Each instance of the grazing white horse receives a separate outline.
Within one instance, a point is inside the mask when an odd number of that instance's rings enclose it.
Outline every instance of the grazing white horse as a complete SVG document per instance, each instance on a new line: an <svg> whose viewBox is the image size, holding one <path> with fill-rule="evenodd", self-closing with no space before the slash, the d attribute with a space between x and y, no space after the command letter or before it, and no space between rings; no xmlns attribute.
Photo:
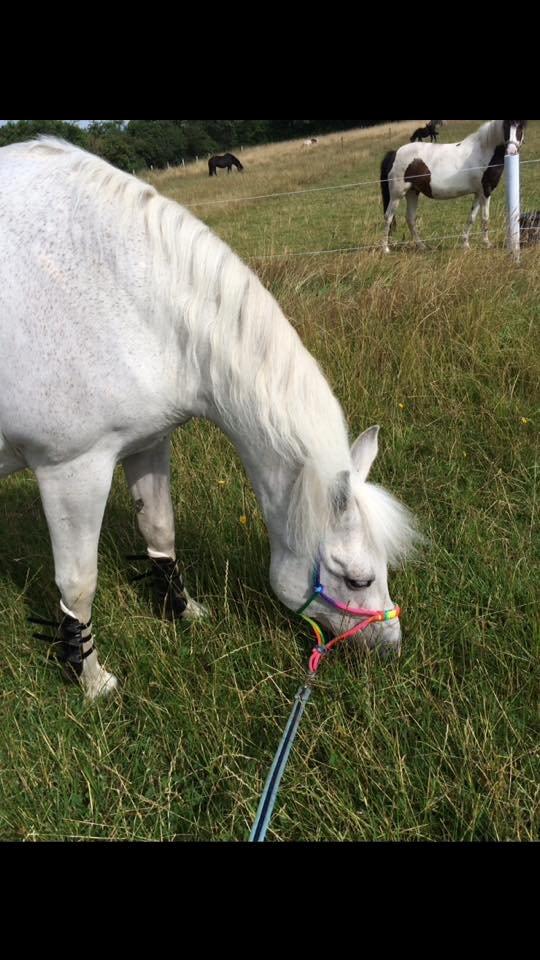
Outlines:
<svg viewBox="0 0 540 960"><path fill-rule="evenodd" d="M481 208L484 242L489 247L489 219L490 199L502 175L506 148L511 144L517 152L523 143L526 120L492 120L457 144L410 143L386 155L381 165L381 183L386 226L384 244L384 252L390 252L389 241L390 230L395 226L395 216L400 200L407 196L407 221L414 241L423 248L416 224L417 206L420 193L435 200L445 200L473 194L475 199L464 235L464 246L469 248L469 236Z"/></svg>
<svg viewBox="0 0 540 960"><path fill-rule="evenodd" d="M378 450L378 428L370 428L350 447L342 411L316 363L268 291L228 247L190 213L141 182L72 145L50 138L0 149L0 476L28 468L35 472L50 533L63 618L57 635L61 656L91 699L116 687L116 679L100 667L90 622L97 582L98 539L115 466L122 461L152 568L172 593L172 611L178 616L197 617L203 610L187 595L176 564L175 525L169 483L171 433L194 417L205 417L225 430L239 452L262 507L271 543L271 585L284 604L296 611L313 593L313 564L320 559L320 578L328 594L342 604L386 610L393 606L388 592L387 567L405 556L415 536L411 515L384 490L365 482ZM399 621L372 624L366 633L368 645L400 648ZM334 633L356 623L355 618L319 601L312 606L313 614Z"/></svg>

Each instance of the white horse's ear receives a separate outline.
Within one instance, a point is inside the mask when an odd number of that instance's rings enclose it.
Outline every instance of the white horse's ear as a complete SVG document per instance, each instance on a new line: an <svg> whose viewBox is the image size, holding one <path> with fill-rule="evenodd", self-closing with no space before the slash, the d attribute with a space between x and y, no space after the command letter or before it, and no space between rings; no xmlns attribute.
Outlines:
<svg viewBox="0 0 540 960"><path fill-rule="evenodd" d="M353 464L362 481L366 481L372 466L378 454L378 439L380 428L379 426L373 426L360 435L352 447L351 454Z"/></svg>

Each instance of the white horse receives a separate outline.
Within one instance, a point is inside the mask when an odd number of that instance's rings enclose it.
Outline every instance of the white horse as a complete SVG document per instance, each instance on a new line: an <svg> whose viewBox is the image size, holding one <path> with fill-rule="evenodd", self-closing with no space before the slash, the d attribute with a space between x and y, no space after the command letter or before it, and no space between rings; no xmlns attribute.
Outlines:
<svg viewBox="0 0 540 960"><path fill-rule="evenodd" d="M169 484L171 432L194 417L207 418L225 430L238 450L262 507L271 543L271 585L285 605L296 611L312 594L314 561L320 560L320 576L326 592L342 604L388 610L392 605L387 582L387 566L403 559L414 539L414 523L408 511L383 490L365 482L378 450L378 428L370 428L350 447L342 411L319 368L268 291L227 246L189 212L141 182L73 146L49 137L0 149L0 476L28 468L35 472L50 533L63 618L57 635L61 654L91 699L115 688L117 680L99 665L90 621L96 588L98 539L115 466L122 461L149 559L176 616L199 617L204 611L187 595L176 564L175 525ZM366 633L368 646L400 647L399 621L373 624ZM356 624L355 618L317 600L312 614L333 632Z"/></svg>
<svg viewBox="0 0 540 960"><path fill-rule="evenodd" d="M421 249L423 245L418 232L416 222L418 200L421 193L432 199L444 200L474 194L475 200L464 235L464 247L469 248L469 236L481 208L482 214L484 243L489 247L489 219L490 199L502 176L505 152L508 147L518 152L524 140L525 120L495 120L486 123L478 130L459 143L454 144L410 143L385 155L381 168L381 183L386 224L384 250L390 252L389 235L396 222L395 217L400 200L407 196L407 221L413 239Z"/></svg>

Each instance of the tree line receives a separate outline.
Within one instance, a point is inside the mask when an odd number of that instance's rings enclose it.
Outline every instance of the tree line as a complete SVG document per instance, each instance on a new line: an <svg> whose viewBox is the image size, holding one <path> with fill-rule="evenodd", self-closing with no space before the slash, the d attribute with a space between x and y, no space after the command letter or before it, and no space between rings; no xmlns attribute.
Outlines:
<svg viewBox="0 0 540 960"><path fill-rule="evenodd" d="M92 121L88 127L82 129L76 121L44 120L9 121L0 128L0 147L11 143L32 139L41 134L50 134L70 141L102 157L119 168L129 171L173 166L215 153L238 150L259 144L304 137L395 121L375 120L112 120Z"/></svg>

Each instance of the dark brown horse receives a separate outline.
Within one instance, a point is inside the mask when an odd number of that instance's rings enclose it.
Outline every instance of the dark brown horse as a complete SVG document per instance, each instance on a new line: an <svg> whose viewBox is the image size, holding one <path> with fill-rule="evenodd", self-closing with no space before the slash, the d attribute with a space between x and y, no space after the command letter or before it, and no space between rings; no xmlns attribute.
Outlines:
<svg viewBox="0 0 540 960"><path fill-rule="evenodd" d="M240 173L245 169L244 168L240 161L231 153L227 153L226 155L214 156L209 159L209 177L217 176L217 168L227 168L229 175L234 165Z"/></svg>
<svg viewBox="0 0 540 960"><path fill-rule="evenodd" d="M424 127L416 130L410 139L410 142L421 141L428 138L429 136L432 143L438 141L438 128L442 125L443 121L439 120L432 120Z"/></svg>

